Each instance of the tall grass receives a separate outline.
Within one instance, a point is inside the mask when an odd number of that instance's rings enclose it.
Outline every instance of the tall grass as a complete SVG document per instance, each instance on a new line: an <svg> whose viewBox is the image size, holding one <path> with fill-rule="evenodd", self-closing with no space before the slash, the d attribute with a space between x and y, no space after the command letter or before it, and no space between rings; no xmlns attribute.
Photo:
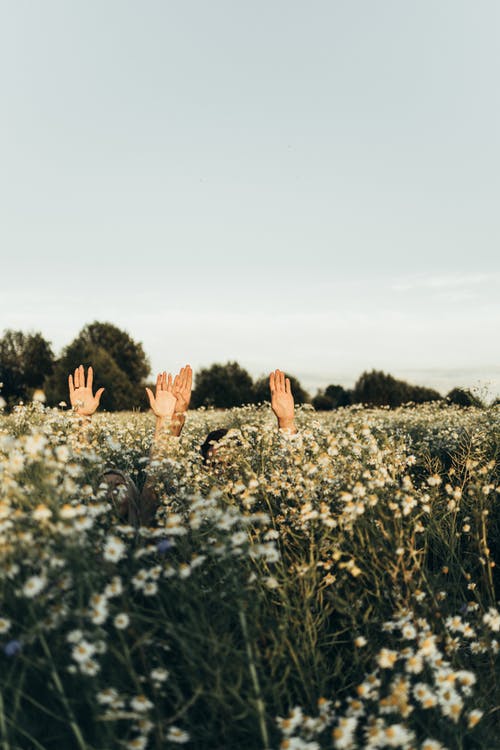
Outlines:
<svg viewBox="0 0 500 750"><path fill-rule="evenodd" d="M349 408L321 416L306 408L298 410L299 438L290 440L278 434L266 407L249 407L222 413L200 411L190 416L184 433L153 466L161 502L156 527L138 531L120 522L97 477L110 464L126 470L140 486L144 481L153 427L145 415L99 415L84 442L67 414L32 405L0 420L0 749L57 749L163 748L182 744L194 748L400 748L494 748L499 735L498 638L499 473L499 407L481 410L433 405L393 410ZM233 427L214 470L203 468L198 449L208 430L216 425Z"/></svg>

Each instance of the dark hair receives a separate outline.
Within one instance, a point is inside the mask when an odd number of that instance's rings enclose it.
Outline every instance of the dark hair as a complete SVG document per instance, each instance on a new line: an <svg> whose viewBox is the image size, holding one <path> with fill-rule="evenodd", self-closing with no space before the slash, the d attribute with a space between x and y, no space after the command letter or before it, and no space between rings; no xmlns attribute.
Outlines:
<svg viewBox="0 0 500 750"><path fill-rule="evenodd" d="M207 436L203 444L201 445L200 450L203 458L203 462L206 463L208 459L208 455L213 445L219 441L228 433L228 429L221 428L216 430L211 431Z"/></svg>

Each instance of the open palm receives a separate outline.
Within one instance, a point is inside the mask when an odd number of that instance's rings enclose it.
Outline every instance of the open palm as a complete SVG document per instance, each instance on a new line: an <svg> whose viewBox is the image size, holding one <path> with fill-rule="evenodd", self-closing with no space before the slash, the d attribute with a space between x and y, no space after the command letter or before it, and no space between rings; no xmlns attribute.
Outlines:
<svg viewBox="0 0 500 750"><path fill-rule="evenodd" d="M76 414L84 416L91 416L98 408L102 394L105 389L101 387L93 395L93 370L91 366L88 369L86 378L83 364L75 369L74 373L68 376L68 380L70 399L71 405Z"/></svg>
<svg viewBox="0 0 500 750"><path fill-rule="evenodd" d="M176 408L176 397L173 392L173 383L171 374L165 372L158 374L156 383L155 394L148 387L146 390L151 408L154 414L158 417L172 417Z"/></svg>
<svg viewBox="0 0 500 750"><path fill-rule="evenodd" d="M273 411L278 419L294 419L294 400L291 388L290 379L285 377L285 373L278 369L270 374L270 378L271 406Z"/></svg>

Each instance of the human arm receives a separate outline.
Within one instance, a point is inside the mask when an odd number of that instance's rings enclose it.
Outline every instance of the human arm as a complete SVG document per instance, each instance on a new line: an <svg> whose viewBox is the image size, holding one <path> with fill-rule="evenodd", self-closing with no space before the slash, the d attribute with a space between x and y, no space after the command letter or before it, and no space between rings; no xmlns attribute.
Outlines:
<svg viewBox="0 0 500 750"><path fill-rule="evenodd" d="M290 379L285 377L285 373L277 368L275 371L270 374L269 381L271 396L271 407L277 419L279 429L288 434L296 434L297 432L294 415L294 400L291 388Z"/></svg>
<svg viewBox="0 0 500 750"><path fill-rule="evenodd" d="M105 389L101 387L93 395L93 367L89 367L86 376L84 366L80 364L68 378L68 382L70 403L72 407L72 417L77 428L77 441L75 444L75 449L78 453L82 447L89 448L89 438L88 433L92 420L92 416L96 411L99 405L102 394Z"/></svg>
<svg viewBox="0 0 500 750"><path fill-rule="evenodd" d="M183 411L177 420L172 419L176 413L178 398L181 407L186 406L185 411L189 405L190 389L187 399L182 395L186 393L187 382L182 371L173 380L171 374L165 372L158 374L154 394L148 387L146 390L151 408L156 417L156 422L150 455L150 461L156 461L162 458L168 451L172 438L180 435L184 421ZM146 479L141 494L139 504L139 520L142 525L149 526L153 524L155 515L159 502L154 471L148 468Z"/></svg>
<svg viewBox="0 0 500 750"><path fill-rule="evenodd" d="M156 423L154 439L155 444L164 435L169 432L174 436L179 437L185 422L185 415L189 407L192 388L192 368L186 364L172 380L172 374L164 372L157 376L155 395L148 387L146 390L151 408L156 417Z"/></svg>
<svg viewBox="0 0 500 750"><path fill-rule="evenodd" d="M172 435L172 421L175 411L177 399L173 391L173 381L172 374L164 372L158 374L156 384L155 395L149 387L146 390L151 408L156 417L155 434L154 432L152 450L160 448L168 436Z"/></svg>

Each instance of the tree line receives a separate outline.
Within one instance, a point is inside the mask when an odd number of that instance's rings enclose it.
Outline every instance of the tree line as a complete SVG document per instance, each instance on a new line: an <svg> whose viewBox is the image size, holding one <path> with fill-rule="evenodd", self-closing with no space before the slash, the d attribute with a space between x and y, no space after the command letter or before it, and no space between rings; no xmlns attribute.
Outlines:
<svg viewBox="0 0 500 750"><path fill-rule="evenodd" d="M105 388L101 403L104 410L113 411L149 408L144 390L151 372L151 367L141 343L134 341L128 333L109 323L96 321L85 326L73 341L64 348L59 357L55 356L50 343L39 333L27 333L7 329L0 340L0 404L4 403L9 407L32 399L39 392L50 407L67 401L67 377L78 365L93 366L101 385ZM296 378L289 374L296 404L311 403L314 409L328 411L354 404L396 407L409 402L417 404L435 401L444 401L462 406L484 406L483 402L468 390L454 387L444 398L434 389L409 384L381 371L374 370L362 373L351 390L332 383L311 397ZM200 369L196 374L192 402L193 408L202 407L229 408L246 404L256 404L269 400L268 376L254 380L248 372L235 361Z"/></svg>

